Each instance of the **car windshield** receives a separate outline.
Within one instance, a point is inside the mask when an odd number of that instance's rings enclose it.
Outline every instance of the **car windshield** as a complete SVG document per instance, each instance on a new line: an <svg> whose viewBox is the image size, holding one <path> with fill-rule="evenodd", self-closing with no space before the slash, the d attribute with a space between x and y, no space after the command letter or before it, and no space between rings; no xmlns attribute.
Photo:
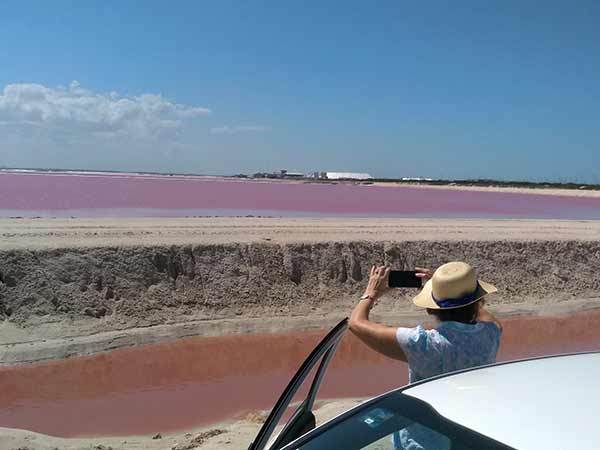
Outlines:
<svg viewBox="0 0 600 450"><path fill-rule="evenodd" d="M451 422L438 415L428 404L412 397L396 392L385 396L377 401L366 404L332 421L288 446L285 450L343 449L348 450L370 449L385 450L437 450L506 449L510 448L473 431Z"/></svg>

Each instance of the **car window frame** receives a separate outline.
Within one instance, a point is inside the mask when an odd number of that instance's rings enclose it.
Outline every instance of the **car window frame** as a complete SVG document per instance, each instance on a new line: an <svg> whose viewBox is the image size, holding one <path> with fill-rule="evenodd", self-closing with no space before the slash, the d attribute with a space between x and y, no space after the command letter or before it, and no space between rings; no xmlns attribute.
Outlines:
<svg viewBox="0 0 600 450"><path fill-rule="evenodd" d="M305 400L288 421L274 442L269 446L269 450L277 450L284 447L289 442L283 442L282 438L290 429L290 425L298 418L300 413L312 413L312 408L318 390L333 356L340 342L348 328L348 318L344 318L332 329L328 333L311 352L294 375L275 404L266 420L256 436L250 444L247 450L262 450L266 449L277 425L296 393L302 386L314 367L320 363ZM307 430L302 436L311 432Z"/></svg>
<svg viewBox="0 0 600 450"><path fill-rule="evenodd" d="M461 435L461 441L469 442L474 441L471 445L478 445L472 448L486 448L486 450L516 450L515 448L501 442L497 441L474 430L459 424L448 419L440 414L427 402L403 393L404 388L399 388L365 402L345 412L325 423L306 433L279 450L296 450L341 423L357 416L363 414L382 401L392 397L397 397L398 401L404 402L404 406L408 409L418 408L418 416L427 416L430 421L437 421L441 423L444 428L451 430L453 435ZM405 415L408 418L414 420L414 410L413 413ZM433 432L438 430L432 428Z"/></svg>

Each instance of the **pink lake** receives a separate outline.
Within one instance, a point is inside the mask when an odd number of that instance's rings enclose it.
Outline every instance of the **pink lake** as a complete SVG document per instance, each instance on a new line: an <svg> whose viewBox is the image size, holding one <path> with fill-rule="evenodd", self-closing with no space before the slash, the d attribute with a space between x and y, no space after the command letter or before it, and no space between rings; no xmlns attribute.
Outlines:
<svg viewBox="0 0 600 450"><path fill-rule="evenodd" d="M227 216L255 215L272 216L430 217L579 219L600 219L600 198L521 193L488 192L418 187L386 187L370 185L308 183L275 181L269 182L201 177L122 174L79 173L15 172L0 172L0 217L56 217Z"/></svg>

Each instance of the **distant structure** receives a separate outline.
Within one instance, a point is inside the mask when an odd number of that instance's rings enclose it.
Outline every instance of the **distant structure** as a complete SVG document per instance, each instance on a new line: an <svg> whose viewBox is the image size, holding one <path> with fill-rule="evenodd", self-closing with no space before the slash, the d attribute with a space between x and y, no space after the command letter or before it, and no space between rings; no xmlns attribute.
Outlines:
<svg viewBox="0 0 600 450"><path fill-rule="evenodd" d="M250 177L255 178L288 179L307 179L330 180L354 180L361 181L372 180L373 178L370 174L366 173L342 172L327 172L317 171L307 174L299 172L292 172L282 168L281 170L272 172L261 172L255 173ZM241 174L236 176L241 178Z"/></svg>
<svg viewBox="0 0 600 450"><path fill-rule="evenodd" d="M281 169L280 172L279 177L282 178L305 178L305 174L304 173L296 172L290 172L285 169Z"/></svg>
<svg viewBox="0 0 600 450"><path fill-rule="evenodd" d="M252 178L260 178L281 179L297 179L308 178L304 173L296 172L291 172L286 169L280 169L282 170L271 172L260 172L252 174Z"/></svg>
<svg viewBox="0 0 600 450"><path fill-rule="evenodd" d="M374 178L370 174L366 173L341 172L340 172L326 172L326 178L332 180L370 180Z"/></svg>
<svg viewBox="0 0 600 450"><path fill-rule="evenodd" d="M400 180L405 181L413 181L417 182L422 181L432 181L434 180L430 178L414 177L404 177Z"/></svg>

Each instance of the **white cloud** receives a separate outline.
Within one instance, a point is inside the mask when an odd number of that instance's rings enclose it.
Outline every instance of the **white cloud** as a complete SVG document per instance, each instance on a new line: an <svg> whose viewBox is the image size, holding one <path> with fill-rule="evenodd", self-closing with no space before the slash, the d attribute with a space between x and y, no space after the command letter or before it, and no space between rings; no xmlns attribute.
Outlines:
<svg viewBox="0 0 600 450"><path fill-rule="evenodd" d="M257 125L252 126L226 126L211 128L211 134L234 134L250 132L267 132L272 130L272 127Z"/></svg>
<svg viewBox="0 0 600 450"><path fill-rule="evenodd" d="M143 94L139 96L122 96L115 92L105 93L96 93L84 88L76 81L72 81L68 87L49 88L40 84L7 84L0 96L0 124L13 126L34 127L76 135L150 137L176 133L186 120L210 114L210 109L174 103L156 94Z"/></svg>

